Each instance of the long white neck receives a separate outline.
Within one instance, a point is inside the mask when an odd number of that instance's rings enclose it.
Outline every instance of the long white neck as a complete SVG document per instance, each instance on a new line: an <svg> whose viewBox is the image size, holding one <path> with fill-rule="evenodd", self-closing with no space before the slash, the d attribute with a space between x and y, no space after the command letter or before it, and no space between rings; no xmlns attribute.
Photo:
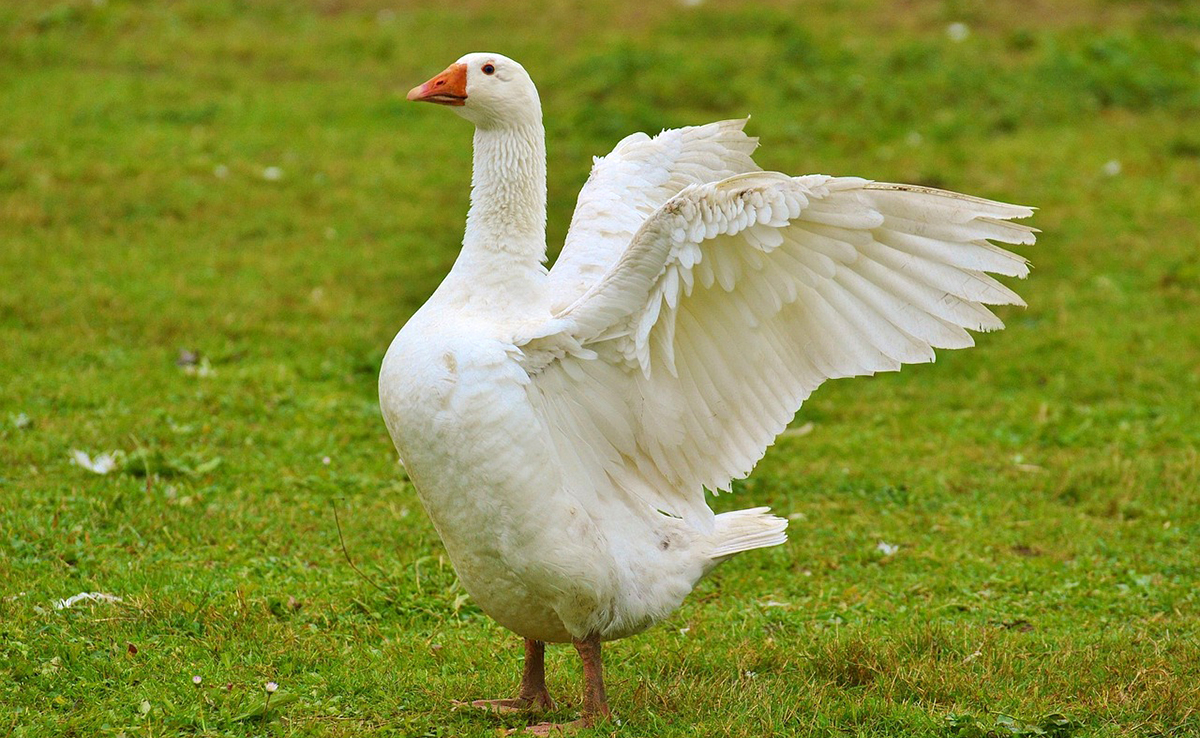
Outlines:
<svg viewBox="0 0 1200 738"><path fill-rule="evenodd" d="M546 224L546 171L544 129L540 121L515 127L479 127L475 133L471 203L461 252L451 273L457 278L469 280L472 292L481 296L488 291L521 292L533 289L540 290L545 278Z"/></svg>

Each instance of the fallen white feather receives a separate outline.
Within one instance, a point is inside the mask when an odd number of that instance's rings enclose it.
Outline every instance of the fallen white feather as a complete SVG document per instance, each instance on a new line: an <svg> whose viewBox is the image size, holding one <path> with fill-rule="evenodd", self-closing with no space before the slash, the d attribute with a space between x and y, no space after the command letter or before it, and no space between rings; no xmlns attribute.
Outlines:
<svg viewBox="0 0 1200 738"><path fill-rule="evenodd" d="M110 594L99 592L83 592L65 599L58 600L53 603L54 609L58 610L67 609L72 607L80 602L89 601L112 603L117 603L122 602L121 598Z"/></svg>
<svg viewBox="0 0 1200 738"><path fill-rule="evenodd" d="M71 450L71 457L72 463L97 474L106 475L116 468L119 452L106 453L98 454L95 458L91 458L88 454L78 449Z"/></svg>
<svg viewBox="0 0 1200 738"><path fill-rule="evenodd" d="M891 556L897 553L899 549L898 545L891 544L880 541L877 546L877 550L881 552L885 556Z"/></svg>

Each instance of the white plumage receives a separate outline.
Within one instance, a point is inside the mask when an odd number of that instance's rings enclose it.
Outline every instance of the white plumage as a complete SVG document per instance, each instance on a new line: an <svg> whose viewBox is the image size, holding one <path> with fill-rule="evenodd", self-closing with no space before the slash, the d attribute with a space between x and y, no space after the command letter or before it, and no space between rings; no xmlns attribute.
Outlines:
<svg viewBox="0 0 1200 738"><path fill-rule="evenodd" d="M545 271L545 149L536 89L521 66L497 54L471 54L409 96L447 104L476 124L472 204L462 251L446 280L396 337L379 378L383 411L395 444L467 590L490 616L531 641L588 643L628 636L666 617L713 565L737 552L783 543L786 522L759 508L713 516L703 490L724 490L751 470L809 395L826 379L868 374L935 359L933 349L973 346L970 333L1003 327L985 305L1024 303L988 273L1026 277L1027 261L991 243L1032 244L1035 230L1010 221L1032 215L1032 209L927 188L817 175L797 177L759 170L750 157L758 142L744 133L742 120L627 137L595 165L579 199L564 249L553 270Z"/></svg>

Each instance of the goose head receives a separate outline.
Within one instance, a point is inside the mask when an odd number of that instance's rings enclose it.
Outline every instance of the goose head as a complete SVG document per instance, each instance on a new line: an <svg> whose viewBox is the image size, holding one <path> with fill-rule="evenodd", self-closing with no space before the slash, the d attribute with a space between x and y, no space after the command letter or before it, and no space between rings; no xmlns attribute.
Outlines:
<svg viewBox="0 0 1200 738"><path fill-rule="evenodd" d="M531 78L520 64L500 54L478 52L465 55L438 75L408 92L407 99L411 101L428 102L447 106L480 128L496 128L541 123L540 99Z"/></svg>

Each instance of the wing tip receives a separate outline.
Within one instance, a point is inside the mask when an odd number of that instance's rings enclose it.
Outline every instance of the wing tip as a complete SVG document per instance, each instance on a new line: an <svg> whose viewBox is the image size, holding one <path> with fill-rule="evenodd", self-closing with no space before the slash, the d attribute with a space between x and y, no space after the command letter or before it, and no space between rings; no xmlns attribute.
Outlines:
<svg viewBox="0 0 1200 738"><path fill-rule="evenodd" d="M922 185L871 181L863 185L864 189L910 192L918 193L975 203L980 205L998 209L1007 212L1002 216L990 215L990 217L1006 221L1031 217L1038 211L1039 207L1027 205L1010 203ZM1034 232L1041 232L1029 226L1021 226L1030 229Z"/></svg>

